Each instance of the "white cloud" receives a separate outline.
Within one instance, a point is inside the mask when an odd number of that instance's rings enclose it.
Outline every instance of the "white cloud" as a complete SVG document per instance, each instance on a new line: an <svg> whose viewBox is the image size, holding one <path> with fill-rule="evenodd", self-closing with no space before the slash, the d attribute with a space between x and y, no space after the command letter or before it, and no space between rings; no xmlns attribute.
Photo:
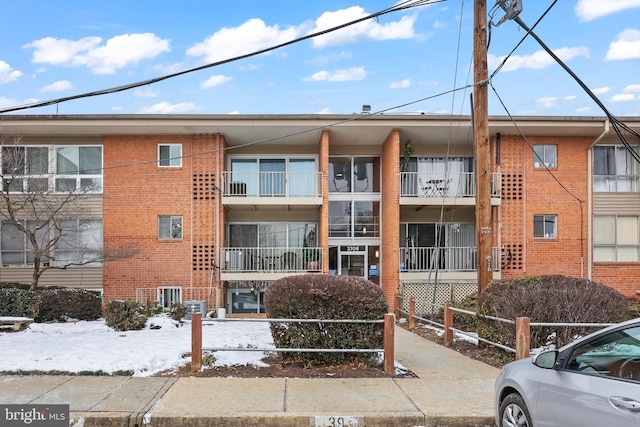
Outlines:
<svg viewBox="0 0 640 427"><path fill-rule="evenodd" d="M617 40L611 43L605 57L605 61L623 60L630 59L640 59L640 30L626 29L617 35Z"/></svg>
<svg viewBox="0 0 640 427"><path fill-rule="evenodd" d="M537 98L536 102L540 107L545 108L549 108L557 106L558 97L543 97L538 99Z"/></svg>
<svg viewBox="0 0 640 427"><path fill-rule="evenodd" d="M509 58L501 69L504 72L514 71L521 68L532 69L540 69L545 68L555 63L554 59L545 51L541 50L529 55L520 56L514 55ZM554 54L563 61L567 61L576 57L582 57L589 58L589 51L587 47L581 46L572 48L566 47L553 50ZM501 64L505 57L499 57L489 54L488 59L489 69L494 70Z"/></svg>
<svg viewBox="0 0 640 427"><path fill-rule="evenodd" d="M597 95L605 94L609 92L610 92L611 89L612 88L604 86L606 87L603 87L592 89L592 92Z"/></svg>
<svg viewBox="0 0 640 427"><path fill-rule="evenodd" d="M45 86L38 91L43 92L55 92L67 90L72 88L72 83L68 81L64 80L61 80Z"/></svg>
<svg viewBox="0 0 640 427"><path fill-rule="evenodd" d="M626 10L640 7L640 0L579 0L574 9L576 15L580 21L584 22L593 20L607 15Z"/></svg>
<svg viewBox="0 0 640 427"><path fill-rule="evenodd" d="M567 95L569 96L564 96L562 99L566 101L576 100L576 96L574 95Z"/></svg>
<svg viewBox="0 0 640 427"><path fill-rule="evenodd" d="M281 30L278 25L269 27L260 19L255 18L249 20L237 27L233 28L225 27L209 36L203 41L196 44L187 50L187 56L202 57L205 62L211 63L262 50L268 47L275 46L294 39L302 32L302 28L291 27Z"/></svg>
<svg viewBox="0 0 640 427"><path fill-rule="evenodd" d="M329 108L325 108L320 111L319 111L314 114L331 114L331 110Z"/></svg>
<svg viewBox="0 0 640 427"><path fill-rule="evenodd" d="M23 75L23 73L17 70L13 70L9 64L5 62L0 60L0 84L10 83L14 81Z"/></svg>
<svg viewBox="0 0 640 427"><path fill-rule="evenodd" d="M640 84L631 84L629 85L628 85L622 90L626 93L640 93Z"/></svg>
<svg viewBox="0 0 640 427"><path fill-rule="evenodd" d="M38 102L38 99L34 98L29 98L21 101L0 96L0 108L5 108L23 105L26 105Z"/></svg>
<svg viewBox="0 0 640 427"><path fill-rule="evenodd" d="M576 111L578 113L585 113L592 110L592 108L590 107L579 107L581 108L577 108Z"/></svg>
<svg viewBox="0 0 640 427"><path fill-rule="evenodd" d="M389 88L392 89L403 88L407 88L411 86L411 82L410 79L403 79L403 80L396 82L394 82L390 83Z"/></svg>
<svg viewBox="0 0 640 427"><path fill-rule="evenodd" d="M631 93L624 93L622 94L617 94L612 96L610 100L613 102L628 102L632 101L636 99L636 95L635 95Z"/></svg>
<svg viewBox="0 0 640 427"><path fill-rule="evenodd" d="M319 71L310 76L303 79L303 81L324 81L335 82L356 81L365 79L368 74L364 67L353 67L353 68L337 70L331 72L327 71Z"/></svg>
<svg viewBox="0 0 640 427"><path fill-rule="evenodd" d="M353 43L363 39L378 40L408 39L415 36L414 26L417 16L413 15L410 16L403 16L399 21L395 21L384 24L380 24L377 20L369 19L361 22L321 36L314 38L312 42L314 47L322 48L328 46ZM314 33L341 25L369 15L361 6L354 6L346 9L341 9L334 12L326 12L316 19L314 28L308 33Z"/></svg>
<svg viewBox="0 0 640 427"><path fill-rule="evenodd" d="M182 113L195 110L197 108L195 104L189 102L173 104L163 101L165 102L158 103L148 107L139 108L138 113L143 114L167 114Z"/></svg>
<svg viewBox="0 0 640 427"><path fill-rule="evenodd" d="M159 92L149 88L143 89L137 88L134 92L134 96L142 98L155 98L159 96Z"/></svg>
<svg viewBox="0 0 640 427"><path fill-rule="evenodd" d="M230 112L227 114L234 115L238 115L241 113L237 110L235 110Z"/></svg>
<svg viewBox="0 0 640 427"><path fill-rule="evenodd" d="M83 66L87 67L97 74L112 74L117 70L132 64L136 64L142 60L154 58L161 53L170 51L168 40L163 40L151 33L142 34L127 34L116 36L106 41L105 45L100 45L102 39L98 37L86 37L76 41L49 37L37 40L23 47L35 49L32 58L33 63L46 63L58 66L76 67Z"/></svg>
<svg viewBox="0 0 640 427"><path fill-rule="evenodd" d="M221 75L214 75L216 76L212 76L205 81L200 84L200 88L203 89L207 89L219 86L232 80L232 78L227 76Z"/></svg>

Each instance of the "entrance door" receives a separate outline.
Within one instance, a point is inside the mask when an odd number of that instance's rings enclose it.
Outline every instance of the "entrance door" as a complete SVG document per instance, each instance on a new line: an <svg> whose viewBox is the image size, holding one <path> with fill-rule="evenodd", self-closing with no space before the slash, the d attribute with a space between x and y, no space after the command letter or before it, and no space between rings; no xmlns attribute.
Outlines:
<svg viewBox="0 0 640 427"><path fill-rule="evenodd" d="M345 275L362 277L367 278L368 276L366 247L356 246L341 247L339 256L340 264L338 274Z"/></svg>

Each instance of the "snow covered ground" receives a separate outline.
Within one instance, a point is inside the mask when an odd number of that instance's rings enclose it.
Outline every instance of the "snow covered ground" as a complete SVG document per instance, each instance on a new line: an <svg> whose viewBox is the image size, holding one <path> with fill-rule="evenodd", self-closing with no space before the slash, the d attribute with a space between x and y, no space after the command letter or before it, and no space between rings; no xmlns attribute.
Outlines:
<svg viewBox="0 0 640 427"><path fill-rule="evenodd" d="M191 352L191 325L188 321L181 325L166 316L157 316L148 320L146 328L139 331L118 332L106 326L104 320L38 324L33 322L26 330L18 332L5 332L0 329L0 371L63 371L77 373L84 371L101 371L108 373L131 371L136 376L150 376L162 371L177 368L192 360L184 355ZM203 347L236 347L274 348L268 323L235 321L210 323L203 325ZM216 366L252 364L265 367L263 352L238 351L220 351L215 354Z"/></svg>

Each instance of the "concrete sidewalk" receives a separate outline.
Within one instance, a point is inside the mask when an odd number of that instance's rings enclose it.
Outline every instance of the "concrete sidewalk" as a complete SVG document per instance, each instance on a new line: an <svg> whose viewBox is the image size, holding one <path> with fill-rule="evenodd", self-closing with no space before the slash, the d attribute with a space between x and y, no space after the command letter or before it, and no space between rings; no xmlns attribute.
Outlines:
<svg viewBox="0 0 640 427"><path fill-rule="evenodd" d="M417 426L493 426L493 386L498 370L431 342L396 326L395 331L395 360L416 374L418 378L353 379L261 378L206 378L50 376L0 376L0 404L70 404L70 427L130 427L279 426L330 426L332 421L338 419L333 425L352 425L372 427Z"/></svg>

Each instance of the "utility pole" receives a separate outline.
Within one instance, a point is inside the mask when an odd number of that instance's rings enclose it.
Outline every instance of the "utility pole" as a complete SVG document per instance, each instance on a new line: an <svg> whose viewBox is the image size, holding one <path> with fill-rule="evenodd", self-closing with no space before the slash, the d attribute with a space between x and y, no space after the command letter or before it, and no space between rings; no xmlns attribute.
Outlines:
<svg viewBox="0 0 640 427"><path fill-rule="evenodd" d="M474 100L473 105L474 151L476 166L476 231L478 287L478 293L482 292L488 285L491 277L491 256L492 232L490 194L491 169L489 135L488 124L488 77L487 54L487 15L486 0L474 0Z"/></svg>

